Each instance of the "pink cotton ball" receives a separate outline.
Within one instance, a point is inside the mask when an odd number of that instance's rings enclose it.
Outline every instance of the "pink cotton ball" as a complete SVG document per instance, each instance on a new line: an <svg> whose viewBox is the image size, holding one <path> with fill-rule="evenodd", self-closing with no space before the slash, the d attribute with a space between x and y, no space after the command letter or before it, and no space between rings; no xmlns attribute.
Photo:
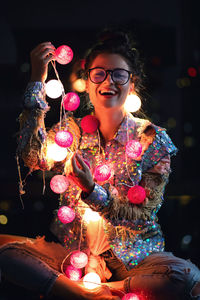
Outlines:
<svg viewBox="0 0 200 300"><path fill-rule="evenodd" d="M122 299L123 300L140 300L140 297L137 295L133 293L128 293L124 295Z"/></svg>
<svg viewBox="0 0 200 300"><path fill-rule="evenodd" d="M63 103L65 110L72 111L76 110L79 106L80 104L80 100L79 96L75 93L74 92L70 92L66 94L63 99Z"/></svg>
<svg viewBox="0 0 200 300"><path fill-rule="evenodd" d="M83 117L81 121L81 126L83 131L87 133L92 133L96 131L99 126L99 121L95 116L91 115L86 115L88 116Z"/></svg>
<svg viewBox="0 0 200 300"><path fill-rule="evenodd" d="M130 157L134 159L140 156L142 152L142 146L140 142L135 140L131 140L127 142L126 147L126 154Z"/></svg>
<svg viewBox="0 0 200 300"><path fill-rule="evenodd" d="M67 206L63 206L61 207L60 207L57 213L58 219L64 224L65 224L69 223L73 221L75 217L75 213L72 208L71 208Z"/></svg>
<svg viewBox="0 0 200 300"><path fill-rule="evenodd" d="M67 64L71 62L73 58L73 53L72 49L68 46L67 45L63 45L59 47L58 47L55 52L56 60L59 64L63 64L63 65Z"/></svg>
<svg viewBox="0 0 200 300"><path fill-rule="evenodd" d="M56 144L60 146L61 147L70 147L73 141L73 137L71 133L67 131L59 131L56 133L55 140Z"/></svg>
<svg viewBox="0 0 200 300"><path fill-rule="evenodd" d="M84 252L80 251L75 251L71 254L70 261L71 265L76 268L79 269L83 268L87 265L88 261L88 257Z"/></svg>
<svg viewBox="0 0 200 300"><path fill-rule="evenodd" d="M128 195L127 195L130 202L134 204L140 204L144 201L146 197L146 193L144 188L142 186L136 185L132 187L128 190Z"/></svg>
<svg viewBox="0 0 200 300"><path fill-rule="evenodd" d="M100 164L102 165L98 165L95 169L94 174L95 179L98 181L105 181L109 179L111 175L111 170L109 166L105 164Z"/></svg>
<svg viewBox="0 0 200 300"><path fill-rule="evenodd" d="M71 265L68 265L65 271L66 276L70 279L74 281L77 281L81 279L82 275L82 271L79 269L78 269Z"/></svg>
<svg viewBox="0 0 200 300"><path fill-rule="evenodd" d="M52 178L50 182L50 186L51 190L55 193L60 194L66 191L69 185L69 182L67 178L63 175L56 175L53 177Z"/></svg>

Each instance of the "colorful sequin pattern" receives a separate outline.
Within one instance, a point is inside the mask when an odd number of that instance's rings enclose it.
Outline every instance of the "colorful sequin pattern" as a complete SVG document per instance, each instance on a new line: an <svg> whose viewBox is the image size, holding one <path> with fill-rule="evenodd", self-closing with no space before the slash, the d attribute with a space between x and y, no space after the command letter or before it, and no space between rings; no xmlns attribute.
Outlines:
<svg viewBox="0 0 200 300"><path fill-rule="evenodd" d="M108 210L106 217L112 228L119 227L124 228L128 235L116 235L111 237L111 232L108 226L105 230L114 253L121 259L128 269L132 268L151 253L164 250L164 240L159 226L157 223L156 214L163 202L163 197L160 197L160 202L152 209L150 219L147 220L143 219L129 220L122 217L113 219L109 218L109 207L112 207L111 203L112 199L106 187L107 183L111 188L113 194L127 203L127 194L130 187L135 185L139 185L143 174L158 163L164 157L168 155L173 155L178 151L164 129L151 125L155 132L155 138L139 159L134 159L127 156L125 150L125 146L128 140L140 140L140 133L142 128L150 123L145 120L134 118L131 114L127 114L114 138L104 146L101 143L100 133L97 131L91 134L82 132L81 140L79 146L79 150L83 158L89 161L92 174L98 165L105 164L109 166L111 170L111 177L105 182L96 181L95 189L90 195L82 198L80 196L81 191L75 184L71 184L65 194L60 196L60 206L65 205L70 205L76 212L76 220L70 224L63 225L58 219L56 213L54 222L51 227L51 229L61 242L69 249L77 249L80 237L79 229L82 223L82 218L81 207L88 205L101 213L107 208ZM44 93L43 86L36 84L35 89L33 85L28 87L28 91L25 94L25 107L34 109L38 107L38 103L40 103L40 109L46 109L47 105L44 99ZM130 230L134 233L131 237L128 233ZM28 102L31 94L31 104L27 105ZM80 120L77 120L77 124L80 125Z"/></svg>

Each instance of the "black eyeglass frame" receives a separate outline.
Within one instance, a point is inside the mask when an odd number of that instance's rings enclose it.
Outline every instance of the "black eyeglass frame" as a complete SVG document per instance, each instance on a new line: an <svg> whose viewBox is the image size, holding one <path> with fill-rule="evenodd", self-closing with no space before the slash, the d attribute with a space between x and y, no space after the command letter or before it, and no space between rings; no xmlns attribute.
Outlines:
<svg viewBox="0 0 200 300"><path fill-rule="evenodd" d="M112 79L114 83L116 83L120 85L124 85L128 82L131 77L132 79L132 72L128 70L121 68L116 68L112 70L108 69L109 70L106 70L104 68L100 67L95 67L88 70L88 72L90 81L94 83L95 84L97 84L101 83L106 80L106 79L108 75L108 73L110 74ZM117 70L122 70L127 72L128 74L128 78L126 82L122 84L121 84L117 82L113 79L113 72ZM90 72L95 69L102 69L104 71L105 71L105 77L102 81L96 82L95 82L91 79Z"/></svg>

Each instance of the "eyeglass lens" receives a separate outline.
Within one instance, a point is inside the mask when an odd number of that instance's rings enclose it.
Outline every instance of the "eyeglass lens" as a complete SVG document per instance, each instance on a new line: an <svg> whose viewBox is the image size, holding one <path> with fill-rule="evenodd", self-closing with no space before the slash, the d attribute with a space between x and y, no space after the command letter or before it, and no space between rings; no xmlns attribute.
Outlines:
<svg viewBox="0 0 200 300"><path fill-rule="evenodd" d="M128 71L124 69L105 70L102 68L94 68L89 71L90 78L92 82L96 83L100 83L103 82L106 78L108 73L111 73L111 77L114 82L118 84L125 84L129 79L130 75Z"/></svg>

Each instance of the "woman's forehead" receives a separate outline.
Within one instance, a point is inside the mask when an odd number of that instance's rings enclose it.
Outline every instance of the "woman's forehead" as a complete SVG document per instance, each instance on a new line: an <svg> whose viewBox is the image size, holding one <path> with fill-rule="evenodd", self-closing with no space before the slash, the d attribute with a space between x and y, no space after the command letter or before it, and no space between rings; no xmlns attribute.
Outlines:
<svg viewBox="0 0 200 300"><path fill-rule="evenodd" d="M97 55L94 59L90 67L91 68L98 67L102 67L106 69L122 68L125 69L129 70L129 67L125 59L122 55L118 54L110 53L104 53Z"/></svg>

